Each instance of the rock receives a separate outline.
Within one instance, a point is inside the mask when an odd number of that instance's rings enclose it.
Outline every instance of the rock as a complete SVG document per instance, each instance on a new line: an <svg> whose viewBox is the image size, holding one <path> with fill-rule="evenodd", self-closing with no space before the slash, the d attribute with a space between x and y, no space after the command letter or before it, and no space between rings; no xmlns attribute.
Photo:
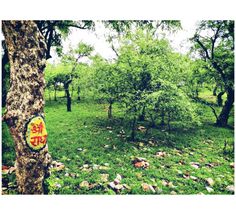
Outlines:
<svg viewBox="0 0 236 217"><path fill-rule="evenodd" d="M123 185L119 184L117 184L117 186L116 184L114 188L117 190L122 190L123 189Z"/></svg>
<svg viewBox="0 0 236 217"><path fill-rule="evenodd" d="M83 149L81 148L77 148L77 151L83 151Z"/></svg>
<svg viewBox="0 0 236 217"><path fill-rule="evenodd" d="M109 177L109 174L101 174L101 181L103 182L107 182Z"/></svg>
<svg viewBox="0 0 236 217"><path fill-rule="evenodd" d="M126 184L122 184L124 185L122 186L128 190L131 190L131 187Z"/></svg>
<svg viewBox="0 0 236 217"><path fill-rule="evenodd" d="M210 193L214 192L214 188L213 190L212 188L207 186L206 189L209 193Z"/></svg>
<svg viewBox="0 0 236 217"><path fill-rule="evenodd" d="M111 182L107 185L113 189L115 189L115 185L116 186L114 182Z"/></svg>
<svg viewBox="0 0 236 217"><path fill-rule="evenodd" d="M119 174L117 174L116 179L120 180L121 182L122 178L120 174Z"/></svg>
<svg viewBox="0 0 236 217"><path fill-rule="evenodd" d="M109 170L109 167L105 166L99 166L99 170Z"/></svg>
<svg viewBox="0 0 236 217"><path fill-rule="evenodd" d="M234 190L234 185L230 185L225 188L225 189L230 192L233 193L234 193L235 189Z"/></svg>
<svg viewBox="0 0 236 217"><path fill-rule="evenodd" d="M120 180L116 178L117 179L114 179L115 186L116 185L120 183Z"/></svg>
<svg viewBox="0 0 236 217"><path fill-rule="evenodd" d="M155 156L158 157L166 157L167 156L166 152L160 152L162 151L158 152L157 152Z"/></svg>
<svg viewBox="0 0 236 217"><path fill-rule="evenodd" d="M87 181L82 181L79 186L81 187L79 188L89 188L89 182Z"/></svg>
<svg viewBox="0 0 236 217"><path fill-rule="evenodd" d="M152 185L149 185L149 189L154 193L156 192Z"/></svg>
<svg viewBox="0 0 236 217"><path fill-rule="evenodd" d="M178 194L174 191L171 191L170 194L172 195L176 195Z"/></svg>
<svg viewBox="0 0 236 217"><path fill-rule="evenodd" d="M200 192L199 191L198 195L206 195L204 193Z"/></svg>
<svg viewBox="0 0 236 217"><path fill-rule="evenodd" d="M198 179L198 178L194 176L190 176L190 179L194 180L192 181L197 181Z"/></svg>
<svg viewBox="0 0 236 217"><path fill-rule="evenodd" d="M190 165L196 169L198 169L200 166L201 165L197 162L190 162Z"/></svg>
<svg viewBox="0 0 236 217"><path fill-rule="evenodd" d="M144 143L143 142L139 142L138 146L141 147L145 146L144 145Z"/></svg>
<svg viewBox="0 0 236 217"><path fill-rule="evenodd" d="M214 184L214 180L212 178L208 178L206 179L205 179L209 186L213 186Z"/></svg>
<svg viewBox="0 0 236 217"><path fill-rule="evenodd" d="M137 129L142 132L145 132L146 130L147 129L143 126L139 126Z"/></svg>
<svg viewBox="0 0 236 217"><path fill-rule="evenodd" d="M231 164L230 162L230 167L232 168L236 167L234 165L234 162L232 162Z"/></svg>
<svg viewBox="0 0 236 217"><path fill-rule="evenodd" d="M53 161L52 164L53 170L58 171L64 170L65 169L65 165L63 163L55 161Z"/></svg>
<svg viewBox="0 0 236 217"><path fill-rule="evenodd" d="M61 184L57 183L56 182L55 187L60 188L61 188Z"/></svg>
<svg viewBox="0 0 236 217"><path fill-rule="evenodd" d="M162 180L162 184L163 186L167 186L168 184L168 182L164 180Z"/></svg>
<svg viewBox="0 0 236 217"><path fill-rule="evenodd" d="M146 191L150 190L149 189L149 185L146 183L142 183L142 185L141 185L143 190Z"/></svg>
<svg viewBox="0 0 236 217"><path fill-rule="evenodd" d="M137 157L136 156L132 162L136 168L144 168L144 169L149 167L149 164L145 158Z"/></svg>

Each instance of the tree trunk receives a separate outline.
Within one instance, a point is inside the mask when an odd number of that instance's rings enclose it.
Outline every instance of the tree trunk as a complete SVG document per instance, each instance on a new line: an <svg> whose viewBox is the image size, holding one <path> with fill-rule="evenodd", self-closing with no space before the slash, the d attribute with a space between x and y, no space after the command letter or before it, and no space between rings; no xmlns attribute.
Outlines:
<svg viewBox="0 0 236 217"><path fill-rule="evenodd" d="M78 98L77 96L78 101L79 103L81 99L80 94L80 87L78 86L77 90Z"/></svg>
<svg viewBox="0 0 236 217"><path fill-rule="evenodd" d="M66 95L67 101L67 111L70 112L71 112L71 98L69 90L69 86L72 81L73 80L68 80L64 85Z"/></svg>
<svg viewBox="0 0 236 217"><path fill-rule="evenodd" d="M164 126L165 124L165 119L164 121L165 117L165 114L162 110L161 115L161 124L160 122L161 126Z"/></svg>
<svg viewBox="0 0 236 217"><path fill-rule="evenodd" d="M54 85L54 101L57 101L56 89L56 85Z"/></svg>
<svg viewBox="0 0 236 217"><path fill-rule="evenodd" d="M217 95L217 102L218 106L220 106L221 107L223 103L223 101L222 96L223 96L225 92L223 91L221 92Z"/></svg>
<svg viewBox="0 0 236 217"><path fill-rule="evenodd" d="M217 96L217 90L218 86L216 84L213 90L213 96Z"/></svg>
<svg viewBox="0 0 236 217"><path fill-rule="evenodd" d="M139 117L139 121L144 121L145 119L145 107L146 109L145 105L142 110L141 116L140 114Z"/></svg>
<svg viewBox="0 0 236 217"><path fill-rule="evenodd" d="M112 103L110 103L108 109L108 119L111 119L112 117Z"/></svg>
<svg viewBox="0 0 236 217"><path fill-rule="evenodd" d="M5 38L7 47L10 66L10 88L7 95L6 110L3 119L8 125L15 144L16 156L16 175L19 193L24 194L44 194L44 180L49 174L50 157L48 150L46 137L47 137L45 125L41 116L45 115L43 110L44 104L44 97L43 99L45 85L44 74L43 72L45 67L46 61L45 59L46 45L43 38L36 25L33 21L3 21L3 31ZM30 137L35 129L30 129L33 131L27 131L27 126L32 127L27 123L34 117L36 117L43 122L44 138L44 140L39 134L37 142ZM37 127L36 131L40 134L40 132Z"/></svg>
<svg viewBox="0 0 236 217"><path fill-rule="evenodd" d="M229 115L231 110L233 106L234 100L234 90L232 88L228 88L227 92L226 90L227 96L227 98L225 103L220 114L217 119L216 125L218 126L222 126L223 127L227 126L228 122Z"/></svg>

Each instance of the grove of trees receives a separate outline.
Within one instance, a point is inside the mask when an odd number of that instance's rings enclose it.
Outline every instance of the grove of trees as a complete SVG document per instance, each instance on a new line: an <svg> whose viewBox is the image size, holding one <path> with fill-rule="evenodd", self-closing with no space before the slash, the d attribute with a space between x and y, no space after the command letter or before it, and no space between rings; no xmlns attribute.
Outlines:
<svg viewBox="0 0 236 217"><path fill-rule="evenodd" d="M167 39L160 34L161 31L177 31L181 26L179 21L101 21L112 33L108 40L117 57L109 60L96 53L93 46L81 42L74 48L65 53L62 48L62 40L68 36L71 28L95 30L95 21L3 21L3 32L5 37L4 46L4 54L2 58L3 66L4 97L3 101L6 111L3 118L9 127L15 143L16 155L16 173L19 192L25 194L44 194L44 180L49 174L49 169L51 158L49 154L47 145L41 150L37 152L30 150L25 141L25 125L29 119L36 115L44 116L45 95L51 101L58 101L58 92L64 91L66 100L66 108L67 112L73 112L73 102L79 103L84 100L91 100L95 103L103 103L107 105L107 115L109 120L114 119L113 106L115 105L123 111L123 118L130 123L130 134L129 138L132 142L137 140L138 123L147 122L149 128L167 129L169 131L181 127L186 129L201 125L202 117L200 106L204 105L212 109L212 115L216 117L215 126L220 127L227 127L229 118L234 106L234 21L200 21L195 33L191 39L192 45L191 51L187 54L180 54L173 49ZM217 96L217 100L214 105L204 102L198 94L208 88L213 94ZM55 47L60 59L57 64L45 63L51 56L51 47ZM88 61L81 61L84 57ZM47 96L44 91L46 87Z"/></svg>

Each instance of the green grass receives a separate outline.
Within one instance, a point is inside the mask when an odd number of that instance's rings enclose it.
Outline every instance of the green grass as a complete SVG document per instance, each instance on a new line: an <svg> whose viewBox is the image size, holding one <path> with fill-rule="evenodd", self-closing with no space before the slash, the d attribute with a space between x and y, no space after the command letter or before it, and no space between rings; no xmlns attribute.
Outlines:
<svg viewBox="0 0 236 217"><path fill-rule="evenodd" d="M51 101L47 101L45 108L47 130L49 135L48 140L49 150L54 161L62 162L65 166L65 170L52 172L51 176L47 181L50 194L117 194L112 189L108 187L108 183L114 180L118 173L122 176L121 184L127 184L130 188L119 192L119 194L154 194L149 191L145 192L142 188L142 183L148 183L156 188L156 194L170 194L173 190L178 194L197 194L201 192L205 194L209 194L206 189L206 178L212 178L215 182L212 194L231 194L225 190L226 186L234 184L234 170L230 167L230 163L234 161L234 156L232 151L234 140L234 130L231 128L218 128L213 125L215 119L209 107L201 107L202 111L204 115L202 119L203 125L189 129L181 128L176 128L169 132L161 128L151 129L147 135L139 130L136 142L132 142L125 138L118 137L120 131L123 129L128 137L130 133L130 127L126 118L122 119L123 115L123 111L115 105L113 112L114 116L113 120L107 120L107 105L86 101L79 103L73 103L72 108L72 112L66 112L65 98L60 98L58 102ZM14 165L14 146L8 130L5 124L3 124L3 165ZM149 168L145 169L135 168L132 163L133 157L145 157L150 164ZM87 181L91 184L95 184L93 188L89 189L78 186L83 181ZM3 179L5 183L10 182L15 182L14 175L4 175ZM158 158L154 155L159 151L167 152L167 156L163 158ZM109 174L108 182L103 182L101 179L101 174ZM90 171L84 171L80 168L86 164L90 167L95 167ZM191 166L189 162L199 162L200 168L196 169ZM172 187L163 186L162 181L165 180L173 183ZM183 177L184 174L197 177L197 181ZM223 154L223 150L225 139L228 143L227 150ZM12 194L16 193L14 188L10 188L7 193ZM231 117L228 123L233 124L233 117ZM210 163L215 165L211 168L206 165ZM146 121L138 125L146 126ZM154 145L149 143L150 139L154 141ZM145 145L139 146L141 140ZM107 127L112 127L112 129L107 129ZM96 168L100 166L104 167Z"/></svg>

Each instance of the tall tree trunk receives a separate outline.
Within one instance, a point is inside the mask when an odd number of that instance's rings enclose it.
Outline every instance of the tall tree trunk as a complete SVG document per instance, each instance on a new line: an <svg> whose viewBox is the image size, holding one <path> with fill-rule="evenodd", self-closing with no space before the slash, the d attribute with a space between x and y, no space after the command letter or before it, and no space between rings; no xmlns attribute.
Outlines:
<svg viewBox="0 0 236 217"><path fill-rule="evenodd" d="M226 91L221 91L217 96L217 102L218 106L220 106L221 107L223 103L222 95L223 96L225 92Z"/></svg>
<svg viewBox="0 0 236 217"><path fill-rule="evenodd" d="M110 103L108 109L108 119L111 119L112 117L112 103Z"/></svg>
<svg viewBox="0 0 236 217"><path fill-rule="evenodd" d="M46 61L45 59L46 45L43 38L36 25L33 21L3 21L3 32L5 37L10 65L10 88L7 95L6 110L3 119L8 124L10 131L15 143L16 157L16 175L19 193L24 194L44 194L44 180L49 174L50 154L49 156L46 140L47 134L44 134L45 138L41 141L42 137L39 135L40 140L32 141L33 137L28 138L35 129L29 132L27 130L28 122L34 117L40 117L44 115L43 106L44 108L44 97L43 99L45 85L44 74L43 72L45 67ZM46 132L45 125L44 125L44 132ZM44 123L42 118L38 118Z"/></svg>
<svg viewBox="0 0 236 217"><path fill-rule="evenodd" d="M71 112L71 98L69 90L69 86L72 81L71 79L67 81L66 81L64 85L65 93L66 93L67 103L67 111L70 112Z"/></svg>
<svg viewBox="0 0 236 217"><path fill-rule="evenodd" d="M216 121L217 126L221 126L223 127L227 126L228 122L229 115L231 110L233 106L234 100L234 90L232 88L228 88L227 92L226 90L227 96L227 98L225 103L220 114L217 119L217 123Z"/></svg>
<svg viewBox="0 0 236 217"><path fill-rule="evenodd" d="M216 96L217 94L217 90L218 86L216 84L213 90L213 96Z"/></svg>
<svg viewBox="0 0 236 217"><path fill-rule="evenodd" d="M56 91L56 85L54 83L54 101L57 101L57 97L56 93L57 89Z"/></svg>
<svg viewBox="0 0 236 217"><path fill-rule="evenodd" d="M161 124L160 122L161 126L163 126L165 125L165 114L163 110L161 113Z"/></svg>
<svg viewBox="0 0 236 217"><path fill-rule="evenodd" d="M145 119L145 110L146 108L147 107L143 106L141 115L139 115L139 121L144 121Z"/></svg>

